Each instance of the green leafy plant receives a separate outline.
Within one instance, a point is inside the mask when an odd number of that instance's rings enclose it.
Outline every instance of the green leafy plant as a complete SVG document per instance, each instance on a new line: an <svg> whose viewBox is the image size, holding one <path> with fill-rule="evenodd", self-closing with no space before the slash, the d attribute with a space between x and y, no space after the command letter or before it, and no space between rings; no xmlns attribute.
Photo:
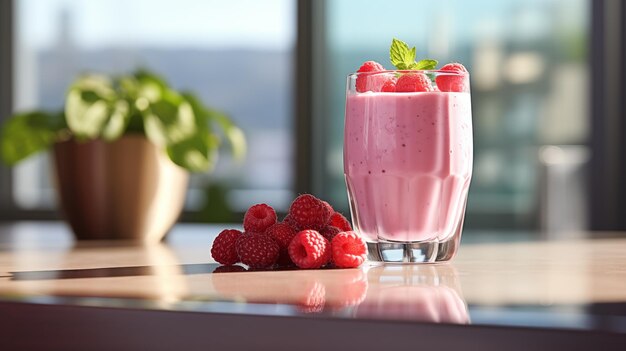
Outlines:
<svg viewBox="0 0 626 351"><path fill-rule="evenodd" d="M225 139L230 145L234 157L241 160L247 149L244 135L228 116L203 104L196 96L188 92L179 92L171 88L161 77L144 70L139 70L133 74L113 77L91 74L79 77L70 87L66 96L64 112L35 111L13 115L4 124L0 132L0 157L7 165L13 165L34 154L50 148L54 143L72 138L81 141L100 139L112 142L126 133L143 133L149 140L164 150L173 162L192 172L211 170L214 165L221 142Z"/></svg>

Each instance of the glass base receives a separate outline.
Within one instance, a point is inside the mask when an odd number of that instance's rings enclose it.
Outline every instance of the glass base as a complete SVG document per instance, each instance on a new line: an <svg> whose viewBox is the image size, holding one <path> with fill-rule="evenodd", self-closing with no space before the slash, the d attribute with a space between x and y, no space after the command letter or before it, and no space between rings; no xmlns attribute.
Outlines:
<svg viewBox="0 0 626 351"><path fill-rule="evenodd" d="M371 261L394 263L432 263L448 261L453 258L457 251L460 239L460 235L454 235L451 239L443 242L436 240L431 241L409 242L377 241L379 242L367 242L368 252L368 259Z"/></svg>

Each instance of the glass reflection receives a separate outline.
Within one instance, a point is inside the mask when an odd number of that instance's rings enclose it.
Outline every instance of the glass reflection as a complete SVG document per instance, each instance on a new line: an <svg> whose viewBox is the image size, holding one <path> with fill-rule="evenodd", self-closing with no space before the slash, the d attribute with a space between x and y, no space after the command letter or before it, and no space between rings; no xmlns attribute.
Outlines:
<svg viewBox="0 0 626 351"><path fill-rule="evenodd" d="M368 318L406 320L440 323L469 324L469 316L466 304L463 298L457 273L454 267L450 265L383 265L368 268L367 273L370 288L364 301L356 308L355 317L362 318Z"/></svg>

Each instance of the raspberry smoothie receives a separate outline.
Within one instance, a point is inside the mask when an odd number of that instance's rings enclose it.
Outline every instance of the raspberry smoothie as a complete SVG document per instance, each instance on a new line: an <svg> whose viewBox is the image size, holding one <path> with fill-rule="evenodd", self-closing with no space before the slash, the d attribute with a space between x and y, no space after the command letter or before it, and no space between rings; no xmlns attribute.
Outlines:
<svg viewBox="0 0 626 351"><path fill-rule="evenodd" d="M368 242L386 241L399 242L445 241L460 235L472 170L473 147L472 142L471 104L469 92L444 92L436 91L398 92L348 92L346 103L344 146L344 169L350 200L353 222L356 228Z"/></svg>

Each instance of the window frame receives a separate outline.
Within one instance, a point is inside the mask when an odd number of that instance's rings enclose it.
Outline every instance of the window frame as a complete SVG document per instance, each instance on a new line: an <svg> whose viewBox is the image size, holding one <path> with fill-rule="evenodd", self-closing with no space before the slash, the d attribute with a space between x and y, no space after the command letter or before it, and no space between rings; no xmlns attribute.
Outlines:
<svg viewBox="0 0 626 351"><path fill-rule="evenodd" d="M618 1L590 0L589 60L591 89L590 114L591 137L588 144L592 152L588 182L590 230L626 230L626 183L619 180L626 178L626 162L621 162L620 155L626 155L626 123L622 118L626 113L626 101L621 97L626 96L626 70L621 66L626 54L626 5ZM293 107L294 131L296 138L296 155L293 164L296 176L294 187L296 193L310 192L321 195L325 192L321 175L324 171L323 132L324 124L319 115L324 109L320 98L325 77L323 73L325 28L324 23L326 1L296 0L296 25L297 31L294 55L295 94ZM14 33L15 0L0 1L0 56L0 101L0 122L12 113L13 99ZM59 213L55 210L30 210L17 208L12 196L12 169L0 164L0 221L32 219L60 219ZM185 211L181 220L191 220L194 213Z"/></svg>
<svg viewBox="0 0 626 351"><path fill-rule="evenodd" d="M0 123L12 113L13 99L13 47L13 35L14 29L13 16L14 4L13 0L0 1L0 48L3 48L0 52L0 86ZM12 198L12 182L11 169L0 163L0 220L17 219L21 218L21 212L15 205Z"/></svg>
<svg viewBox="0 0 626 351"><path fill-rule="evenodd" d="M625 88L626 70L622 65L626 56L626 4L620 1L602 0L592 0L590 4L591 8L591 26L589 54L590 64L591 99L591 136L590 140L591 156L587 190L590 201L589 212L591 230L626 230L626 184L620 180L626 178L626 163L621 159L626 153L626 123L623 117L626 113Z"/></svg>

